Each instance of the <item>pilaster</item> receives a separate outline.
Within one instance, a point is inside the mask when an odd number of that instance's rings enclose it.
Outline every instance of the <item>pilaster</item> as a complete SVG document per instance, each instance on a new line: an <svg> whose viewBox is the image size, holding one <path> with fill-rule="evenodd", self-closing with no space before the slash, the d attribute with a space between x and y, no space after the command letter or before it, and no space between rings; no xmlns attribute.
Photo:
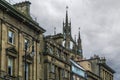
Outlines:
<svg viewBox="0 0 120 80"><path fill-rule="evenodd" d="M1 46L2 44L1 53L1 69L2 71L6 71L7 67L6 64L7 66L7 60L6 53L7 39L7 35L8 37L7 32L7 28L3 22L1 25L2 29L1 30L2 32L0 33L5 35L1 37L1 42L2 42Z"/></svg>
<svg viewBox="0 0 120 80"><path fill-rule="evenodd" d="M23 58L22 57L24 52L23 48L24 50L23 46L24 42L23 44L24 39L23 41L23 36L21 32L19 30L18 37L18 44L19 42L18 47L18 76L22 77L23 75L22 76L23 72L23 68L24 68L23 62Z"/></svg>

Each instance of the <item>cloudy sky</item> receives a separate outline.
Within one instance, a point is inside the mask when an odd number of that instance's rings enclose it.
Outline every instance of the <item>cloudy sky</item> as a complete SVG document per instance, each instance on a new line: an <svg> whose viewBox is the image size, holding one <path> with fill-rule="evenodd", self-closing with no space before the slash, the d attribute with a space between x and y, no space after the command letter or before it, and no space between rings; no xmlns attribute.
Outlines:
<svg viewBox="0 0 120 80"><path fill-rule="evenodd" d="M115 71L116 69L115 79L113 80L119 80L120 78L120 56L119 58L120 50L120 8L120 0L28 0L32 3L31 8L31 15L35 18L37 18L37 20L41 26L47 30L48 31L44 34L46 35L53 34L54 30L54 27L56 27L56 31L59 33L62 32L62 24L64 17L65 19L65 14L66 6L69 6L69 18L71 18L72 26L72 32L74 38L74 35L78 35L78 29L80 26L81 30L81 36L84 53L84 57L89 58L89 57L94 55L95 54L105 57L106 57L108 63ZM24 0L10 0L8 1L15 2L26 1Z"/></svg>

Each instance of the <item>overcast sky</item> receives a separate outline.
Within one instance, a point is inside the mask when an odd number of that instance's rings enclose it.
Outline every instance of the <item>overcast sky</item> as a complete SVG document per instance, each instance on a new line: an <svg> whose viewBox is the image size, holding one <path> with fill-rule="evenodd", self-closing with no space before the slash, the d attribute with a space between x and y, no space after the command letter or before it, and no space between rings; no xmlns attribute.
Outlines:
<svg viewBox="0 0 120 80"><path fill-rule="evenodd" d="M95 54L105 57L106 57L108 63L115 71L116 69L115 79L113 80L119 80L120 78L120 56L119 58L120 50L120 0L28 0L32 3L31 8L31 13L34 18L35 18L36 16L37 20L42 27L47 30L45 34L47 35L49 34L53 34L54 30L54 27L58 28L55 30L59 33L62 32L62 24L63 20L65 17L65 11L66 6L69 6L69 18L71 18L72 26L72 35L74 38L74 35L78 35L78 29L80 26L81 30L81 36L83 49L84 53L84 57L89 58L89 57L94 55ZM23 0L10 0L8 1L14 2L25 1Z"/></svg>

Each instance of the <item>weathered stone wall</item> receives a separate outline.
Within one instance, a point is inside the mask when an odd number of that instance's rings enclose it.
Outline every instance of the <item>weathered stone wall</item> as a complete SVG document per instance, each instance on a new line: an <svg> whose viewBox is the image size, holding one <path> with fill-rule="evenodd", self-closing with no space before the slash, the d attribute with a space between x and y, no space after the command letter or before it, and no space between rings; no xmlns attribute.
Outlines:
<svg viewBox="0 0 120 80"><path fill-rule="evenodd" d="M33 37L35 39L34 43L34 47L35 53L34 57L30 64L30 68L28 69L30 69L29 80L36 80L43 79L43 74L41 77L41 74L43 70L41 64L42 63L39 63L40 54L42 54L43 46L42 48L43 44L42 45L43 41L43 37L42 33L38 35L36 31L32 29L32 27L25 24L24 25L24 21L20 21L16 18L14 18L11 16L6 13L8 12L4 12L0 10L0 20L1 18L0 23L0 44L2 41L2 48L0 52L0 71L3 71L7 73L8 69L7 67L8 65L8 56L10 55L7 55L6 50L7 48L14 47L17 52L17 56L14 60L14 72L13 72L15 77L19 77L18 76L23 78L24 76L24 71L23 73L24 67L24 60L23 56L25 55L24 46L24 39L28 39L30 42L30 47L27 52L27 54L31 52L32 50L32 41ZM8 32L9 30L14 32L15 36L15 40L14 44L9 43L8 40ZM38 36L40 40L40 43L37 41L36 40Z"/></svg>

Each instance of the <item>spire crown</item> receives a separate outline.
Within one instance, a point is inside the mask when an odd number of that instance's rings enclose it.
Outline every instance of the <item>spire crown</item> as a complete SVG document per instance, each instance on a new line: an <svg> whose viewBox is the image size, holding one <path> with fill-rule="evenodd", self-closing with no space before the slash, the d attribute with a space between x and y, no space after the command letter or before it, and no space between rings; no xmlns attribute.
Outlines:
<svg viewBox="0 0 120 80"><path fill-rule="evenodd" d="M68 6L66 6L66 12L68 10Z"/></svg>
<svg viewBox="0 0 120 80"><path fill-rule="evenodd" d="M68 24L68 6L66 6L66 24Z"/></svg>
<svg viewBox="0 0 120 80"><path fill-rule="evenodd" d="M79 26L79 31L78 36L79 34L78 39L80 39L80 28Z"/></svg>

